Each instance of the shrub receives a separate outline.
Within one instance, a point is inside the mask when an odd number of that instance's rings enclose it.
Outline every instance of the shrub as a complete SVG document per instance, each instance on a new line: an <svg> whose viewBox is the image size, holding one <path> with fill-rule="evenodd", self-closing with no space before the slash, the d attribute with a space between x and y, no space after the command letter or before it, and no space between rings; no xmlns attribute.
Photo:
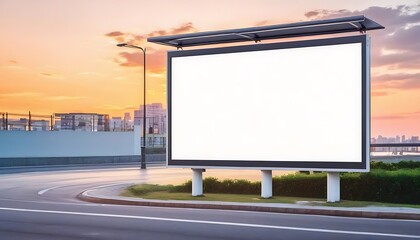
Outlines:
<svg viewBox="0 0 420 240"><path fill-rule="evenodd" d="M259 182L250 182L249 180L239 179L233 179L235 180L228 179L221 181L220 182L217 178L211 177L209 177L204 179L203 184L203 191L209 193L221 193L244 194L259 194L260 192L260 186Z"/></svg>
<svg viewBox="0 0 420 240"><path fill-rule="evenodd" d="M296 173L298 174L290 174L285 176L277 177L273 177L273 195L284 196L309 197L322 198L326 196L326 173L311 174L311 175Z"/></svg>
<svg viewBox="0 0 420 240"><path fill-rule="evenodd" d="M420 204L420 168L414 169L402 169L390 171L382 170L376 170L369 173L341 173L341 198L346 200L369 201L374 201L395 203ZM301 197L322 198L326 198L327 188L326 184L327 178L326 173L307 174L298 173L274 178L273 179L273 196L290 196ZM229 179L221 181L216 178L211 177L204 179L203 183L204 193L220 193L243 194L260 194L261 188L261 182L251 182L247 180L235 180ZM183 184L170 187L169 191L178 192L191 192L192 186L191 180Z"/></svg>
<svg viewBox="0 0 420 240"><path fill-rule="evenodd" d="M160 191L167 191L168 189L174 187L171 185L163 185L147 184L143 184L141 185L137 185L131 186L127 189L132 193L138 195L147 194L145 193Z"/></svg>
<svg viewBox="0 0 420 240"><path fill-rule="evenodd" d="M413 161L409 160L411 161L402 161L393 163L389 163L378 161L372 161L370 165L370 166L372 170L379 169L388 170L392 171L400 169L413 169L420 168L420 161Z"/></svg>
<svg viewBox="0 0 420 240"><path fill-rule="evenodd" d="M400 170L391 171L379 170L370 173L354 174L344 174L341 180L341 194L343 199L353 200L374 201L399 203L420 204L420 169L404 170L400 169Z"/></svg>
<svg viewBox="0 0 420 240"><path fill-rule="evenodd" d="M169 189L169 192L191 192L192 190L192 181L190 180L182 184L173 186Z"/></svg>

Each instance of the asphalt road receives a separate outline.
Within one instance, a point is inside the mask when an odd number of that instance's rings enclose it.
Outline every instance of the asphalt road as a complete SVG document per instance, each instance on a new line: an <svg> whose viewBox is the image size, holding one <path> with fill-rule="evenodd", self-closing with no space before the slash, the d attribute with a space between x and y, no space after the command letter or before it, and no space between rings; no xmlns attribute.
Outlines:
<svg viewBox="0 0 420 240"><path fill-rule="evenodd" d="M55 239L186 239L414 239L420 239L420 221L371 219L305 215L217 210L185 209L94 204L80 201L75 197L81 192L92 187L120 183L180 183L191 177L190 169L173 169L151 168L142 171L133 165L120 165L118 166L91 166L69 167L0 169L0 240L13 239ZM259 171L235 171L232 177L232 171L213 170L206 172L207 176L259 179Z"/></svg>

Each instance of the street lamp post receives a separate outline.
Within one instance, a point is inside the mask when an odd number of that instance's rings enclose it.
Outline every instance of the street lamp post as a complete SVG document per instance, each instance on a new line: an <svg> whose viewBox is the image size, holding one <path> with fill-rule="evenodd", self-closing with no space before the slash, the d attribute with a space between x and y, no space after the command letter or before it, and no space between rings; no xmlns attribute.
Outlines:
<svg viewBox="0 0 420 240"><path fill-rule="evenodd" d="M140 49L143 53L143 65L144 63L143 80L144 85L143 88L143 137L143 141L141 147L141 169L146 169L146 160L145 156L146 152L145 153L146 145L146 48L144 48L137 46L125 43L120 43L122 44L117 44L118 47L124 47Z"/></svg>

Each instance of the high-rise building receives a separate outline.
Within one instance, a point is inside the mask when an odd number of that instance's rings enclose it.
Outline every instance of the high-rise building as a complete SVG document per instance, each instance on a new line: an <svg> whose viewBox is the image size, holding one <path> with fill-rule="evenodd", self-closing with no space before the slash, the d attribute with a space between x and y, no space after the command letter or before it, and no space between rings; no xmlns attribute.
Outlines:
<svg viewBox="0 0 420 240"><path fill-rule="evenodd" d="M123 127L124 131L129 131L133 130L134 124L134 122L132 121L130 113L124 113Z"/></svg>
<svg viewBox="0 0 420 240"><path fill-rule="evenodd" d="M162 134L166 133L166 109L164 109L162 104L160 103L153 103L151 104L147 104L146 107L146 128L147 134ZM144 105L140 105L140 109L134 111L134 124L136 125L140 125L142 128L143 122Z"/></svg>
<svg viewBox="0 0 420 240"><path fill-rule="evenodd" d="M167 120L166 115L166 111L161 103L154 103L146 105L146 134L147 138L146 143L147 146L156 147L165 147L166 141L166 122ZM140 125L141 129L141 132L143 132L144 106L141 104L139 110L134 111L134 125Z"/></svg>

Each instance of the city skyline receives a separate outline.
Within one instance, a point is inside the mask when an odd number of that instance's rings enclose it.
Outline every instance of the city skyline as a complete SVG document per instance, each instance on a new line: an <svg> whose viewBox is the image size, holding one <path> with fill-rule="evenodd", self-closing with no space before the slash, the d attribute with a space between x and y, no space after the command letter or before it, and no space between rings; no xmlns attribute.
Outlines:
<svg viewBox="0 0 420 240"><path fill-rule="evenodd" d="M52 112L93 112L108 113L113 116L122 116L126 112L133 112L142 102L142 52L118 48L114 45L124 41L148 48L147 63L147 103L165 103L166 93L166 51L172 49L145 42L147 37L154 36L262 25L267 25L362 14L384 25L386 30L372 31L372 136L420 135L420 58L418 40L420 33L420 6L417 1L400 1L392 5L389 1L354 1L350 3L343 1L312 1L299 4L280 1L260 1L230 2L216 1L204 5L186 0L176 4L169 1L150 1L145 4L132 0L120 5L113 1L65 2L45 1L38 2L2 0L0 4L0 26L6 37L0 40L0 76L2 83L0 90L0 110L6 112L26 112L30 110L40 114L48 114ZM154 11L141 11L141 6ZM234 9L241 9L234 14L230 14Z"/></svg>
<svg viewBox="0 0 420 240"><path fill-rule="evenodd" d="M87 114L109 115L109 131L132 131L134 125L142 125L143 109L143 105L140 105L138 109L134 109L133 112L126 112L121 116L110 116L109 114L93 113L84 113ZM154 131L159 134L166 134L166 110L161 103L151 103L147 105L147 122L146 126L150 127L151 126L157 127ZM410 135L401 134L391 135L377 134L379 135L371 135L371 143L394 143L415 142L419 142L419 136L414 134ZM10 130L14 130L12 125L17 122L18 127L16 130L25 130L27 123L28 118L22 117L25 115L21 113L21 118L16 117L16 113L12 113L9 117ZM40 118L35 118L33 126L37 128L38 131L49 131L49 115L46 115ZM62 130L56 127L57 125L62 123L55 121L54 126L54 130ZM81 114L79 113L65 113L68 114ZM51 117L55 115L56 113L51 113ZM64 115L66 114L60 113L58 115ZM152 134L149 131L148 129L148 134ZM118 127L114 127L116 123ZM33 114L37 116L39 115Z"/></svg>

